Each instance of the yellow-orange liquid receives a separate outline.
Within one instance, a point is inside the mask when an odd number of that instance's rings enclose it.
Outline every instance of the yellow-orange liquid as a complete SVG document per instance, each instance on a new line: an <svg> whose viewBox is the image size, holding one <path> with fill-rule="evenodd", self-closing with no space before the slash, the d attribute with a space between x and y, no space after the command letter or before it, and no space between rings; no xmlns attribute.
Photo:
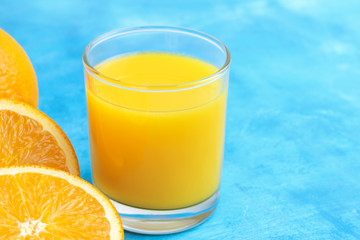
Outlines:
<svg viewBox="0 0 360 240"><path fill-rule="evenodd" d="M149 209L173 209L187 207L205 200L217 191L220 181L223 151L226 99L227 93L225 79L214 79L198 87L199 83L187 84L188 90L179 90L179 86L165 86L163 92L152 91L152 87L147 85L171 85L191 82L214 74L218 69L210 64L187 56L154 52L121 56L102 62L95 67L102 75L97 79L87 73L87 93L93 178L95 185L114 200L131 206ZM106 79L107 83L100 80L104 75L120 81ZM132 84L137 85L137 91L128 89Z"/></svg>

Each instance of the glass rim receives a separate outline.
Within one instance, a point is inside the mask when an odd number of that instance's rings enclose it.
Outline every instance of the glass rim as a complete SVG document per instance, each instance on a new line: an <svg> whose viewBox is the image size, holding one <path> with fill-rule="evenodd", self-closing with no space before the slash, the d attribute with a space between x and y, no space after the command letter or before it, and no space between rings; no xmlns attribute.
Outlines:
<svg viewBox="0 0 360 240"><path fill-rule="evenodd" d="M82 58L83 64L88 72L92 76L105 83L119 88L123 88L131 90L144 91L168 91L172 89L176 91L188 89L205 85L214 81L223 75L229 68L231 60L231 56L226 46L218 39L206 33L188 28L171 26L139 26L126 28L122 28L111 31L101 35L90 42L86 47L83 53ZM141 32L175 32L183 34L191 35L195 37L200 38L213 44L223 52L225 56L224 64L214 73L204 78L198 79L193 81L182 83L167 85L136 84L131 83L107 76L94 68L88 61L88 55L90 50L99 44L111 38L132 33ZM113 84L112 82L116 82L118 84Z"/></svg>

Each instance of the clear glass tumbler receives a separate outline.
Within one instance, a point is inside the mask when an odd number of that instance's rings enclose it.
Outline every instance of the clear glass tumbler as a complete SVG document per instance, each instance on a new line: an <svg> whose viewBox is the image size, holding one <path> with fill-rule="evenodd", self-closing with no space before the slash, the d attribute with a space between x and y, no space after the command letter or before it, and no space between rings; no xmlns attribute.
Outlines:
<svg viewBox="0 0 360 240"><path fill-rule="evenodd" d="M145 26L118 30L102 35L91 42L86 48L83 55L88 112L90 146L93 183L105 194L109 197L121 216L124 228L130 231L148 234L166 234L186 230L199 224L209 217L216 208L219 192L224 145L225 122L230 55L227 49L220 41L204 33L184 28L159 26ZM98 69L100 65L109 60L143 53L168 54L176 56L180 59L174 69L178 72L187 71L181 61L189 58L204 62L215 69L212 73L199 79L184 80L180 83L170 84L142 84L131 82L128 75L110 76ZM134 71L144 72L146 67L140 64ZM117 70L126 69L127 64L117 66ZM195 74L197 70L195 66L191 71ZM142 78L151 78L143 73Z"/></svg>

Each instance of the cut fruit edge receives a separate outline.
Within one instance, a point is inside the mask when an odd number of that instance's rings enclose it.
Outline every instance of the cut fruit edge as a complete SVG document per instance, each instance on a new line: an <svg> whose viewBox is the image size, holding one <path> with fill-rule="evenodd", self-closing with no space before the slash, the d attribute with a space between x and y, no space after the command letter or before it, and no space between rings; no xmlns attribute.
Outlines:
<svg viewBox="0 0 360 240"><path fill-rule="evenodd" d="M119 240L123 239L123 230L121 220L119 215L117 211L108 198L99 190L94 186L88 182L79 177L64 171L42 166L11 166L9 167L0 168L0 176L7 175L12 175L14 176L18 174L27 173L43 174L44 175L56 177L64 180L68 182L72 185L80 188L90 195L95 198L98 202L104 209L105 214L104 216L109 222L111 227L109 235L110 235L110 240Z"/></svg>
<svg viewBox="0 0 360 240"><path fill-rule="evenodd" d="M48 131L56 140L58 144L64 152L66 159L66 164L70 172L75 175L80 176L80 173L78 161L75 151L70 141L66 135L60 127L48 116L44 113L37 109L23 102L15 100L9 99L0 99L0 110L9 110L30 118L33 119L41 124L44 130Z"/></svg>

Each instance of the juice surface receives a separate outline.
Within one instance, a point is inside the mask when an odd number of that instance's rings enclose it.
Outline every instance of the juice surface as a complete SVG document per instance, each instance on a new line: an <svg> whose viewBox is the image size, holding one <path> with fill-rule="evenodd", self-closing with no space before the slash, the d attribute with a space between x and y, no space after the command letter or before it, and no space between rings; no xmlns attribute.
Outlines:
<svg viewBox="0 0 360 240"><path fill-rule="evenodd" d="M121 203L135 207L150 209L176 209L190 206L205 200L217 191L219 187L223 154L226 100L227 90L223 80L215 80L196 88L197 82L187 90L178 90L174 84L187 83L208 77L218 71L215 66L197 59L181 55L153 52L115 57L99 64L94 68L104 76L108 76L107 83L100 81L89 75L87 77L87 93L93 178L95 185L111 198ZM153 92L149 85L169 85L170 91ZM132 85L138 85L137 91L125 88Z"/></svg>

